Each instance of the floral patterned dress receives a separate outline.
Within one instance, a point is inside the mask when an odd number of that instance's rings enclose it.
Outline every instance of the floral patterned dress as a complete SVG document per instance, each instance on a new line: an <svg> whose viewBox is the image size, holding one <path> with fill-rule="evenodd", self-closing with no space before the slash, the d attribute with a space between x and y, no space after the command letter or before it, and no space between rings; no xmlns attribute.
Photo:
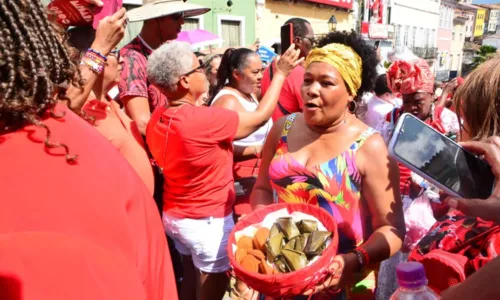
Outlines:
<svg viewBox="0 0 500 300"><path fill-rule="evenodd" d="M271 162L269 169L269 175L272 187L278 202L303 203L320 206L332 215L337 222L339 230L339 253L347 253L363 243L372 231L367 209L360 199L361 176L356 166L355 159L356 153L368 138L375 133L375 129L369 128L344 152L330 160L314 167L306 167L293 158L288 151L287 136L296 118L296 114L288 116L274 157ZM365 278L357 283L351 291L344 292L331 299L373 299L375 284L375 275L373 271Z"/></svg>

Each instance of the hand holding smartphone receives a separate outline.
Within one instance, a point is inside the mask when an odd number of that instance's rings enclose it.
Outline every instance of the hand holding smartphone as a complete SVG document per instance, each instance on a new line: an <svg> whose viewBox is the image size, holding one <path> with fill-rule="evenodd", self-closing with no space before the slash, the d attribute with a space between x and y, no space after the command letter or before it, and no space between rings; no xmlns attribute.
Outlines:
<svg viewBox="0 0 500 300"><path fill-rule="evenodd" d="M100 20L108 16L110 16L117 12L122 6L122 0L100 0L104 3L103 4L102 6L95 9L95 12L93 22L93 28L96 30Z"/></svg>
<svg viewBox="0 0 500 300"><path fill-rule="evenodd" d="M281 27L281 54L284 54L290 47L293 42L294 38L293 24L289 23Z"/></svg>
<svg viewBox="0 0 500 300"><path fill-rule="evenodd" d="M495 184L495 177L490 167L487 163L412 115L406 113L401 116L397 123L391 140L388 147L390 155L398 161L448 194L457 198L480 199L487 199L491 194Z"/></svg>

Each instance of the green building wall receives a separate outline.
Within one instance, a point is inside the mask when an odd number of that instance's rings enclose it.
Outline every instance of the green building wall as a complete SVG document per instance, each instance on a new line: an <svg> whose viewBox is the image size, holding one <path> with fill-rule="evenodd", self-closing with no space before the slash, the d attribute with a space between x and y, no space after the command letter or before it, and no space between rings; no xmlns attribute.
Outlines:
<svg viewBox="0 0 500 300"><path fill-rule="evenodd" d="M219 36L219 19L240 20L242 21L240 26L244 26L244 46L248 46L254 43L255 39L255 25L256 19L255 15L256 11L255 6L255 0L232 0L232 6L227 6L228 0L188 0L191 2L211 8L211 11L203 15L203 24L202 28ZM139 33L142 27L142 22L136 22L132 23L129 23L124 39L120 42L119 47L121 47L129 42ZM124 4L127 9L131 9L138 6ZM46 6L51 0L39 0Z"/></svg>

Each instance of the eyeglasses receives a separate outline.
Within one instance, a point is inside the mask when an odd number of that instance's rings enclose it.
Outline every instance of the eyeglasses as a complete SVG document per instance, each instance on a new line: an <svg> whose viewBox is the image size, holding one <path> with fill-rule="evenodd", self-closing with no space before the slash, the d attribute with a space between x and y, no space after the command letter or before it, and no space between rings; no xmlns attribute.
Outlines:
<svg viewBox="0 0 500 300"><path fill-rule="evenodd" d="M110 55L115 56L118 61L120 58L120 52L118 48L114 48L116 49L111 50L109 54Z"/></svg>
<svg viewBox="0 0 500 300"><path fill-rule="evenodd" d="M316 46L317 44L317 42L315 38L313 37L303 37L303 39L305 39L309 40L312 46Z"/></svg>
<svg viewBox="0 0 500 300"><path fill-rule="evenodd" d="M204 69L205 65L201 62L203 61L199 59L198 62L199 60L200 65L196 68L182 75L181 76L181 77L185 77L197 72L203 72L204 74Z"/></svg>

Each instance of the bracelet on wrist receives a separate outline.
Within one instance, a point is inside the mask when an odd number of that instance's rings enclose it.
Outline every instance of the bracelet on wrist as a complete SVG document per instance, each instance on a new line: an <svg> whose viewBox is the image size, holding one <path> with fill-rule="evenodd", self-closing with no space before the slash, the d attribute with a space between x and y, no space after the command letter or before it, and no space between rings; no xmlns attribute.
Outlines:
<svg viewBox="0 0 500 300"><path fill-rule="evenodd" d="M362 272L365 268L370 262L370 260L368 254L366 250L360 247L359 247L349 252L355 254L358 262L358 272Z"/></svg>
<svg viewBox="0 0 500 300"><path fill-rule="evenodd" d="M87 53L89 52L94 54L100 57L106 62L107 60L107 56L96 50L91 48L89 48L87 49Z"/></svg>
<svg viewBox="0 0 500 300"><path fill-rule="evenodd" d="M91 51L87 51L83 57L82 58L80 64L87 67L92 71L98 75L102 73L104 71L105 63L106 61L100 56Z"/></svg>

